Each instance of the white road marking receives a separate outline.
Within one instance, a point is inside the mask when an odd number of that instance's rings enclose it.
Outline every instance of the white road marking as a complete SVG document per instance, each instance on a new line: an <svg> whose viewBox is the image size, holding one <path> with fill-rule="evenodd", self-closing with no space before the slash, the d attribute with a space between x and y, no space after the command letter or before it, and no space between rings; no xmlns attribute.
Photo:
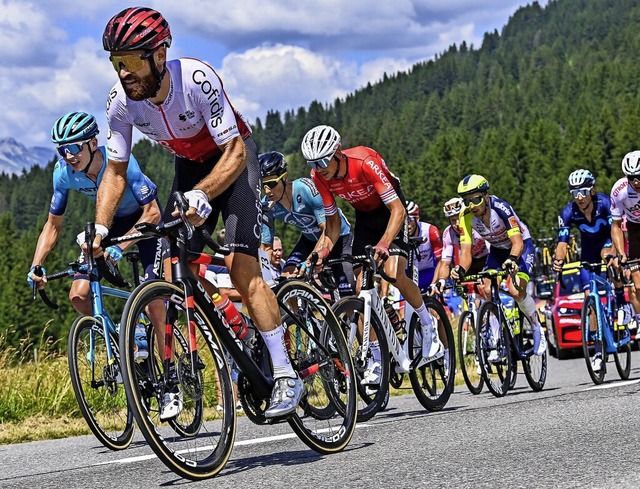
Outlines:
<svg viewBox="0 0 640 489"><path fill-rule="evenodd" d="M296 433L286 433L288 434L277 435L246 440L236 441L233 446L242 446L267 443L274 441L286 440L287 439L297 438ZM115 460L100 462L93 465L123 464L138 462L157 458L155 454L148 455L145 455ZM213 446L207 446L196 449L196 451L211 450ZM373 425L365 424L356 424L356 428L363 428L370 427ZM328 430L319 430L319 432L330 431Z"/></svg>
<svg viewBox="0 0 640 489"><path fill-rule="evenodd" d="M636 379L634 380L619 382L610 383L605 385L600 385L588 388L587 389L583 389L583 391L598 390L613 388L620 387L637 384L640 383L640 379Z"/></svg>

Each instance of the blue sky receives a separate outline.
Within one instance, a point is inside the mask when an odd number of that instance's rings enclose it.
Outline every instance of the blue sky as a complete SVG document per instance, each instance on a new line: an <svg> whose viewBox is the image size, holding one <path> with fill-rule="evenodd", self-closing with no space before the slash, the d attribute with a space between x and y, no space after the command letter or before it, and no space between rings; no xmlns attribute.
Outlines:
<svg viewBox="0 0 640 489"><path fill-rule="evenodd" d="M519 7L531 3L524 0L401 0L377 2L369 0L238 0L231 2L204 0L148 0L145 5L161 11L170 23L173 35L169 58L185 56L196 57L209 62L219 73L232 103L252 122L259 116L263 121L268 110L296 110L314 100L329 103L371 82L380 80L383 74L406 70L419 61L432 58L453 43L459 44L463 41L478 47L485 31L500 30ZM117 78L101 45L102 30L111 16L132 4L118 0L0 0L0 104L4 111L0 123L0 138L13 137L27 146L49 144L50 127L57 117L71 110L84 110L94 114L103 128L106 95Z"/></svg>

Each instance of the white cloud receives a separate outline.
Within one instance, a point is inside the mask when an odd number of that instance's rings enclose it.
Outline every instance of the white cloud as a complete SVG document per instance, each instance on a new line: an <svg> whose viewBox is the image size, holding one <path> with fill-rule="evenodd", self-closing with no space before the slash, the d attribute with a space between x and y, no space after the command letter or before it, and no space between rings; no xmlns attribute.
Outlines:
<svg viewBox="0 0 640 489"><path fill-rule="evenodd" d="M49 64L57 44L63 44L66 40L66 35L60 27L52 24L47 14L30 3L0 0L0 54L3 66L31 66Z"/></svg>
<svg viewBox="0 0 640 489"><path fill-rule="evenodd" d="M0 136L14 135L24 144L47 144L49 140L49 131L52 124L58 117L71 110L82 110L93 113L100 121L104 121L104 109L109 89L116 80L116 76L101 47L92 39L83 38L61 52L59 66L35 68L31 67L2 70L0 74L0 87L2 91L3 116L0 120Z"/></svg>
<svg viewBox="0 0 640 489"><path fill-rule="evenodd" d="M224 84L225 89L233 104L247 117L252 120L259 116L262 120L269 109L278 110L282 113L287 110L296 110L301 106L307 107L311 101L332 102L337 98L341 98L370 82L381 80L384 73L390 74L407 70L412 64L407 60L391 58L380 58L360 65L316 53L300 47L279 44L277 45L264 45L239 54L233 54L226 57L219 72Z"/></svg>
<svg viewBox="0 0 640 489"><path fill-rule="evenodd" d="M312 100L328 103L388 74L406 70L414 63L445 51L450 44L464 41L479 48L484 30L500 29L517 7L528 0L396 0L392 2L372 2L368 0L243 0L215 6L208 0L147 0L146 4L161 11L170 21L175 38L169 56L195 56L210 62L220 74L232 103L250 119L263 118L268 110L296 110L301 106L307 107ZM45 1L0 0L0 105L4 108L0 122L0 137L13 136L27 145L48 143L50 126L56 118L70 110L84 110L94 113L104 128L104 106L108 90L117 79L101 46L101 35L108 18L132 4L127 0L65 0L61 2Z"/></svg>

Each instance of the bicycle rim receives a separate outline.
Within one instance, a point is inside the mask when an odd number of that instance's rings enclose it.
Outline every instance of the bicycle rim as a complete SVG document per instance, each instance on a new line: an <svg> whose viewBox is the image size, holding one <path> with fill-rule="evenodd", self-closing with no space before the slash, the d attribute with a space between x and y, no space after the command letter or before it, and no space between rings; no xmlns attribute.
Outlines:
<svg viewBox="0 0 640 489"><path fill-rule="evenodd" d="M506 324L499 319L498 306L492 302L486 302L480 307L477 341L478 358L485 383L492 394L497 397L503 397L509 389L514 367L512 360L510 342ZM498 355L497 361L489 362L488 358L494 345ZM493 338L491 324L500 324L498 338Z"/></svg>
<svg viewBox="0 0 640 489"><path fill-rule="evenodd" d="M542 390L545 384L547 375L548 354L546 349L543 355L536 355L532 354L522 359L522 363L525 376L532 390L537 392ZM520 311L521 337L521 351L525 351L532 350L534 342L533 337L533 331L532 326L528 318ZM541 330L541 334L545 333Z"/></svg>
<svg viewBox="0 0 640 489"><path fill-rule="evenodd" d="M372 356L371 349L367 352L365 360L361 361L362 345L360 332L362 328L364 313L364 301L352 297L343 299L333 306L334 312L340 324L348 343L349 350L353 359L354 369L356 375L358 395L357 411L358 409L357 421L362 422L371 419L382 407L386 398L388 402L388 390L390 371L389 350L386 338L376 316L372 313L371 324L371 331L375 332L378 340L381 358L381 372L379 386L365 386L361 384L365 371Z"/></svg>
<svg viewBox="0 0 640 489"><path fill-rule="evenodd" d="M180 287L163 281L152 281L141 284L132 294L125 306L120 341L124 367L123 371L124 383L134 416L145 438L155 453L165 465L178 475L193 480L198 480L214 476L224 467L231 453L236 430L236 412L229 369L224 354L212 325L203 313L199 304L195 304L196 342L198 354L198 364L193 366L190 358L180 346L180 337L188 337L184 304L184 294ZM133 351L135 328L139 317L153 301L161 301L161 323L173 326L174 332L173 361L176 373L174 378L183 399L184 407L173 421L160 421L160 405L164 394L170 386L165 385L164 367L156 353L150 354L145 362L135 363ZM215 410L218 403L218 390L221 398L222 411Z"/></svg>
<svg viewBox="0 0 640 489"><path fill-rule="evenodd" d="M598 339L597 332L598 328L597 324L592 324L592 317L597 323L596 307L595 300L592 296L587 295L584 300L581 317L582 339L583 352L588 372L595 385L603 384L606 368L606 357L604 345L602 338ZM602 355L600 370L594 370L594 362L597 350Z"/></svg>
<svg viewBox="0 0 640 489"><path fill-rule="evenodd" d="M626 380L629 378L631 366L631 348L630 343L626 343L626 344L618 348L617 352L614 353L614 359L617 371L619 375L622 380Z"/></svg>
<svg viewBox="0 0 640 489"><path fill-rule="evenodd" d="M293 430L305 444L317 452L325 454L341 451L348 443L352 437L356 421L356 392L355 377L351 357L338 322L329 305L317 291L305 283L298 281L288 281L281 284L276 291L282 317L288 316L285 335L285 343L294 367L304 382L305 392L302 399L293 416L287 419Z"/></svg>
<svg viewBox="0 0 640 489"><path fill-rule="evenodd" d="M116 337L110 335L109 339L116 361L109 366L103 326L101 322L90 316L80 316L72 324L69 335L67 352L71 383L82 414L92 432L103 445L112 450L122 450L130 445L134 432L133 416L128 406L125 391L121 381L120 367Z"/></svg>
<svg viewBox="0 0 640 489"><path fill-rule="evenodd" d="M415 395L424 408L430 411L437 411L442 409L448 401L454 389L455 361L454 338L450 323L444 308L437 300L425 295L423 299L428 310L438 324L439 334L441 340L450 353L410 371L409 376ZM409 330L409 353L411 360L422 354L422 327L418 315L414 313L411 319Z"/></svg>
<svg viewBox="0 0 640 489"><path fill-rule="evenodd" d="M466 311L460 316L457 329L458 335L458 354L460 362L460 368L462 372L465 383L470 392L475 395L479 394L483 390L484 381L481 374L476 348L476 332L473 315L470 311Z"/></svg>

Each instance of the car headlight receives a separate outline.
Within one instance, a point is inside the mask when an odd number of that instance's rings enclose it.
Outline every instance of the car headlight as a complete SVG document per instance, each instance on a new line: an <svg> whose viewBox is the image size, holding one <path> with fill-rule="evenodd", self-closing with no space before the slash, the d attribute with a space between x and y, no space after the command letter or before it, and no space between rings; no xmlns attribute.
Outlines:
<svg viewBox="0 0 640 489"><path fill-rule="evenodd" d="M576 315L580 316L581 314L581 309L570 308L564 307L560 307L559 309L558 307L558 312L559 316L576 316Z"/></svg>

